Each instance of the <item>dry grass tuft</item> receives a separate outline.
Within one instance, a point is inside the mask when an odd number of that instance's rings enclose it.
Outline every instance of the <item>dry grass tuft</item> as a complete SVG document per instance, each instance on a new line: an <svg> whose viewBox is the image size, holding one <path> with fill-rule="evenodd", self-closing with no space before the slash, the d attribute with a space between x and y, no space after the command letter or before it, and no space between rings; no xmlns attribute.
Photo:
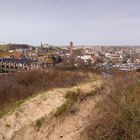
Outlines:
<svg viewBox="0 0 140 140"><path fill-rule="evenodd" d="M18 106L26 99L38 93L41 93L42 91L46 91L50 90L54 88L64 88L74 86L79 83L82 82L84 82L90 79L89 75L84 73L78 72L66 71L58 70L52 71L54 70L50 71L46 71L48 72L42 71L28 71L24 72L14 73L5 74L0 76L0 117L8 111Z"/></svg>
<svg viewBox="0 0 140 140"><path fill-rule="evenodd" d="M140 89L140 79L139 75L135 74L130 74L126 76L120 76L110 85L111 93L105 100L104 102L100 103L99 108L100 109L99 116L100 116L97 120L92 122L86 131L88 139L89 140L136 140L140 139L140 95L139 97Z"/></svg>

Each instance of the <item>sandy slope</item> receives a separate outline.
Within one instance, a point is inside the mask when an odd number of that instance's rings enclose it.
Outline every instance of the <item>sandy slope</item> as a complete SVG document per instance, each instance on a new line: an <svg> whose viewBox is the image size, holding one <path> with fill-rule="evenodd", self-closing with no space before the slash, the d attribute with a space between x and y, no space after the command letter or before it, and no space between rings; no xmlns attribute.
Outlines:
<svg viewBox="0 0 140 140"><path fill-rule="evenodd" d="M75 105L76 110L77 110L75 114L69 113L65 117L59 118L52 117L52 115L57 109L60 106L65 102L65 94L69 91L73 91L80 90L85 94L95 89L95 87L99 87L101 86L101 82L102 81L98 80L97 81L79 85L71 88L61 89L55 89L45 93L39 95L27 101L20 106L16 111L5 116L1 119L0 120L0 140L4 139L7 140L60 140L58 139L65 140L77 140L80 138L80 134L86 125L88 119L89 121L90 117L90 114L93 110L96 104L100 99L100 96L96 96L85 100L83 101L79 104ZM37 120L42 120L43 117L43 123L39 129L36 125Z"/></svg>
<svg viewBox="0 0 140 140"><path fill-rule="evenodd" d="M51 91L46 93L45 93L41 95L37 96L32 99L28 101L27 101L20 106L16 111L6 116L5 116L1 119L0 120L0 140L4 139L9 140L15 135L15 133L27 126L31 124L33 122L41 118L42 117L48 116L52 111L63 104L65 100L62 92L59 92ZM10 126L10 128L8 127L6 126Z"/></svg>
<svg viewBox="0 0 140 140"><path fill-rule="evenodd" d="M76 108L77 110L75 114L70 114L72 113L67 114L67 115L60 124L56 126L54 130L48 137L49 140L81 140L81 134L84 130L89 124L90 120L94 119L93 114L91 116L91 114L95 109L94 114L96 114L96 111L95 106L98 101L100 101L101 98L99 96L97 97L93 97L86 99L88 100L83 101L79 104L77 104Z"/></svg>

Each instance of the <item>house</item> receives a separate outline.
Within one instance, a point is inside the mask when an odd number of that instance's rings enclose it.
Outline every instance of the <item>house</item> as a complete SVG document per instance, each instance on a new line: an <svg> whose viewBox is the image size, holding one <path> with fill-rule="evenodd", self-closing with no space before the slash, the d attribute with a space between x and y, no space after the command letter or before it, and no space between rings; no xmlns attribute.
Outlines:
<svg viewBox="0 0 140 140"><path fill-rule="evenodd" d="M83 60L84 63L88 65L89 64L94 64L96 61L96 57L95 57L91 55L85 54L87 55L77 56L76 59L80 59Z"/></svg>
<svg viewBox="0 0 140 140"><path fill-rule="evenodd" d="M136 64L140 65L140 58L136 58L135 60L134 58L134 64Z"/></svg>
<svg viewBox="0 0 140 140"><path fill-rule="evenodd" d="M39 67L38 63L36 62L38 61L34 61L29 59L22 59L8 58L1 58L0 61L0 67L2 68L17 69L38 69Z"/></svg>

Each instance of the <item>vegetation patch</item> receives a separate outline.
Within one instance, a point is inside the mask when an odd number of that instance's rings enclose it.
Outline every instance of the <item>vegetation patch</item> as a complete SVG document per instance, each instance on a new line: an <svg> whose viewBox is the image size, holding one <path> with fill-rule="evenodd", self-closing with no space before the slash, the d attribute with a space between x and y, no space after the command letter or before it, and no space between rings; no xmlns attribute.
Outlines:
<svg viewBox="0 0 140 140"><path fill-rule="evenodd" d="M44 118L42 118L38 119L35 123L35 127L37 128L38 131L40 128L43 124L45 120Z"/></svg>
<svg viewBox="0 0 140 140"><path fill-rule="evenodd" d="M11 125L10 124L6 124L5 127L7 128L11 128Z"/></svg>
<svg viewBox="0 0 140 140"><path fill-rule="evenodd" d="M10 45L0 45L0 51L8 51L10 47L8 46Z"/></svg>
<svg viewBox="0 0 140 140"><path fill-rule="evenodd" d="M17 101L13 101L8 104L7 104L4 106L0 107L0 118L5 114L9 112L11 112L15 110L15 108L19 107L24 101L25 100L15 100Z"/></svg>
<svg viewBox="0 0 140 140"><path fill-rule="evenodd" d="M70 91L66 94L65 99L66 97L66 101L62 106L58 107L57 112L56 110L55 116L57 116L61 115L66 112L68 111L73 112L74 112L75 109L72 109L72 107L76 101L80 102L88 98L88 97L95 96L102 90L103 90L104 86L104 85L103 83L100 87L96 87L88 93L83 93L82 95L82 91L79 89L76 90L78 91Z"/></svg>
<svg viewBox="0 0 140 140"><path fill-rule="evenodd" d="M140 126L140 95L139 97L140 89L140 78L139 74L133 74L133 77L131 74L126 76L125 77L121 76L115 79L114 82L110 84L110 87L111 93L104 101L100 103L99 107L99 116L100 116L97 120L92 122L86 130L88 140L136 140L140 139L140 132L139 134Z"/></svg>
<svg viewBox="0 0 140 140"><path fill-rule="evenodd" d="M77 101L79 93L78 95L78 92L69 91L66 95L66 97L65 95L66 101L62 106L58 107L58 108L55 114L55 117L59 116L66 112L66 111L70 109L70 108L73 104L76 100Z"/></svg>
<svg viewBox="0 0 140 140"><path fill-rule="evenodd" d="M95 87L95 89L85 95L88 97L93 96L95 96L100 93L100 90L101 92L104 88L105 84L103 84L99 87Z"/></svg>
<svg viewBox="0 0 140 140"><path fill-rule="evenodd" d="M6 113L12 110L12 111L27 99L41 92L50 90L54 88L64 88L74 86L79 83L88 81L90 79L89 75L85 73L68 71L57 70L54 70L50 71L30 71L14 73L10 73L2 75L0 75L0 117L1 117Z"/></svg>

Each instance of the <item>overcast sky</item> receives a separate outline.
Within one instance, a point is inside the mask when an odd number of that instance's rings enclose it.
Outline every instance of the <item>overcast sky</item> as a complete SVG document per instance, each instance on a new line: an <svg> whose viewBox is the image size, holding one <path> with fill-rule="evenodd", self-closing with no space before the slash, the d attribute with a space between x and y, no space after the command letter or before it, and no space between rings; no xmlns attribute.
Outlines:
<svg viewBox="0 0 140 140"><path fill-rule="evenodd" d="M39 45L41 42L46 43L58 45L63 45L67 44L72 41L76 44L88 44L111 45L140 45L140 0L0 0L0 41L3 41L15 43L26 43L35 45Z"/></svg>

